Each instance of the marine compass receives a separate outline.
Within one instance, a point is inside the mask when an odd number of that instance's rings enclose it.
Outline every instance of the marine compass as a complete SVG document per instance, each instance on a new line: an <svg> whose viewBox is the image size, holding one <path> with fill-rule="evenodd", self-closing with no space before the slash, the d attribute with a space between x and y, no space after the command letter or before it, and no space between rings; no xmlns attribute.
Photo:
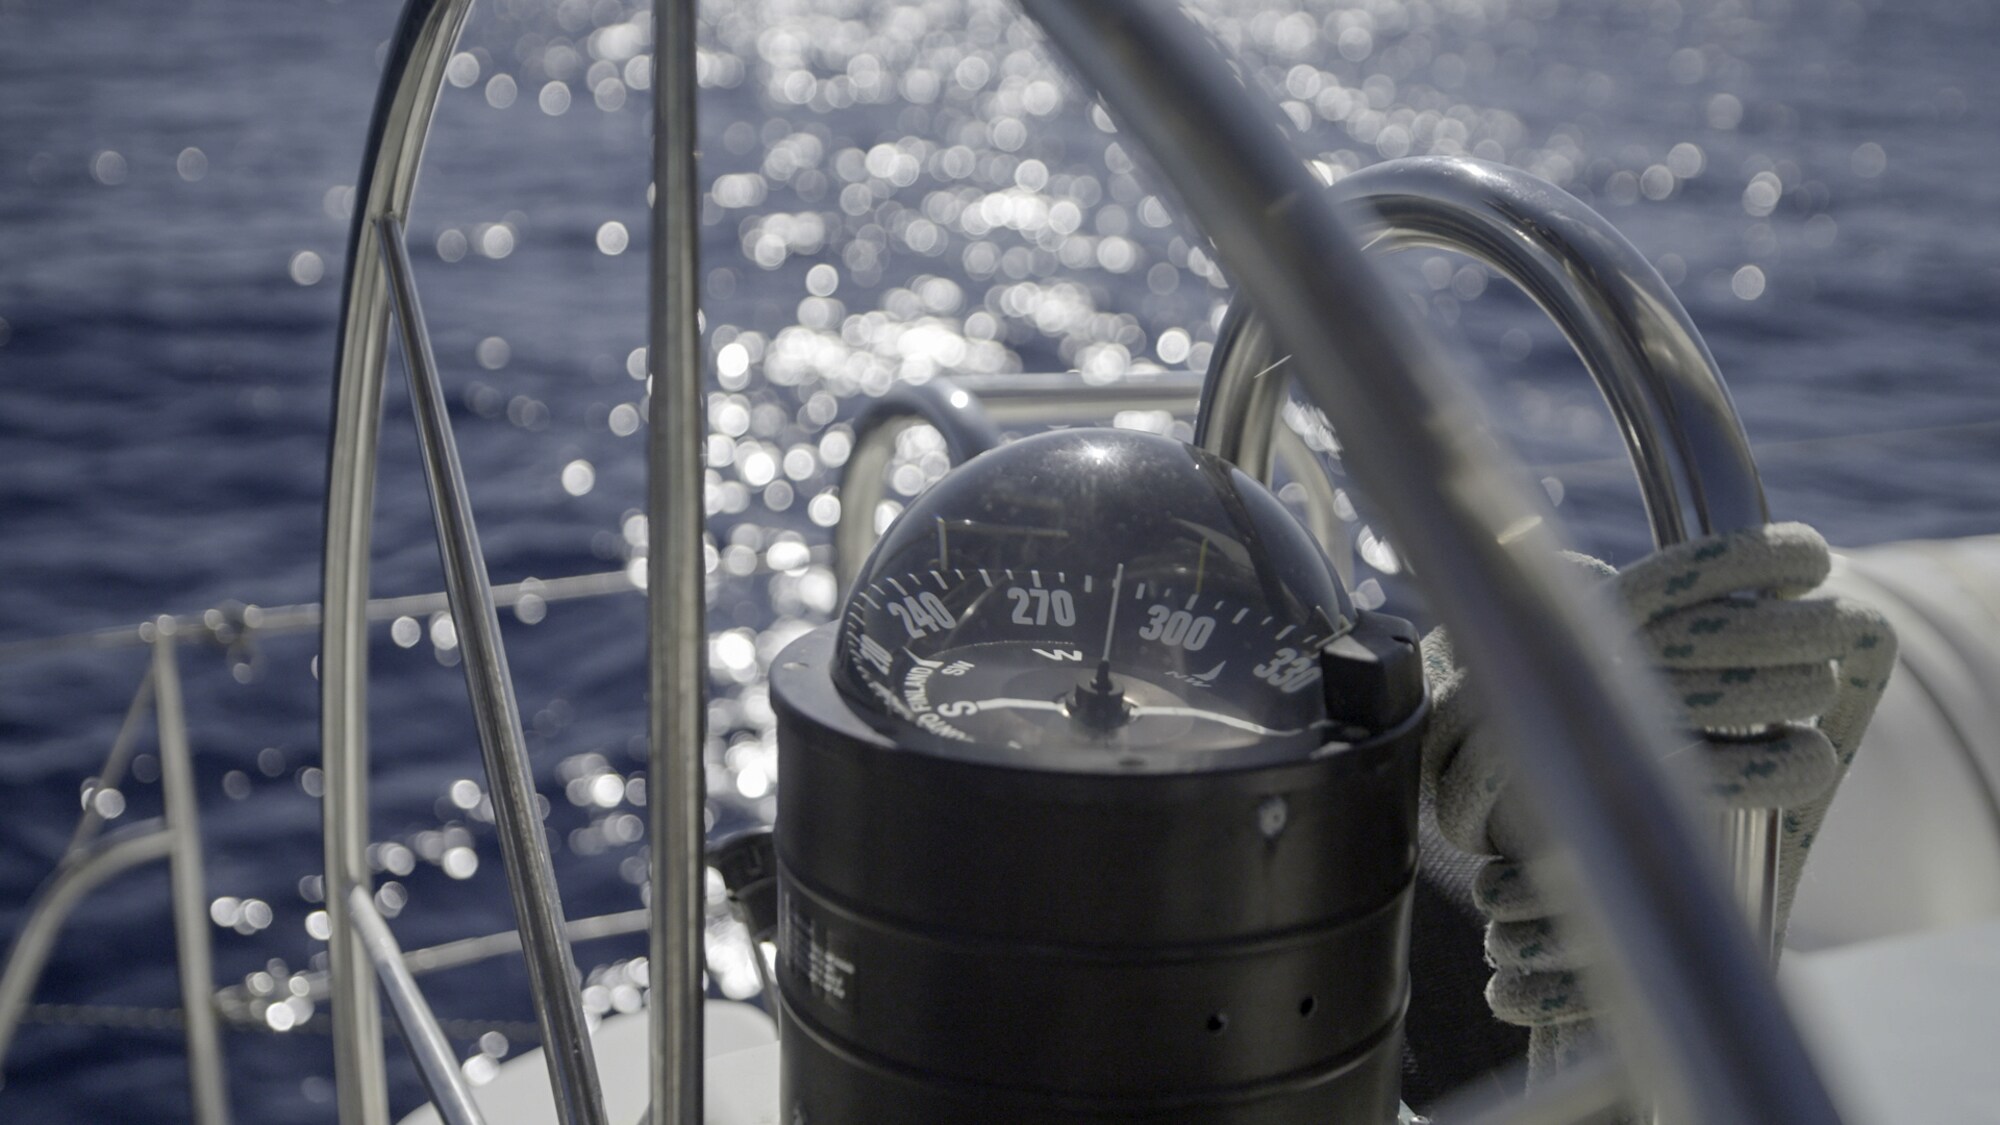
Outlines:
<svg viewBox="0 0 2000 1125"><path fill-rule="evenodd" d="M1172 1120L1187 1123L1394 1119L1414 834L1416 739L1425 708L1412 628L1400 619L1356 611L1322 549L1264 487L1220 459L1164 436L1086 428L1026 438L968 461L916 500L875 547L836 620L782 653L771 682L780 724L779 889L787 1112L821 1123Z"/></svg>

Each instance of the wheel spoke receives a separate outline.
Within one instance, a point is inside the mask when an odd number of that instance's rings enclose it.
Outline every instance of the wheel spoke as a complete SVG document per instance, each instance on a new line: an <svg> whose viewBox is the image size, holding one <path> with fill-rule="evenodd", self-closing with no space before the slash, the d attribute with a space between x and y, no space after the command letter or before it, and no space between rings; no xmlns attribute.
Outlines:
<svg viewBox="0 0 2000 1125"><path fill-rule="evenodd" d="M599 1081L581 1002L572 950L563 930L563 918L494 601L461 464L398 219L388 215L377 222L379 246L398 326L446 580L447 593L459 639L509 884L519 924L560 1122L564 1125L601 1125L604 1119Z"/></svg>

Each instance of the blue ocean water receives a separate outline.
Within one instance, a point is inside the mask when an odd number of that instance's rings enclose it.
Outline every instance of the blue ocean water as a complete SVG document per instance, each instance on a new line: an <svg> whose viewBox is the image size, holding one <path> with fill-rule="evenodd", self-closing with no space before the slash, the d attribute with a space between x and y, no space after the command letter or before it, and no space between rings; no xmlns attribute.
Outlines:
<svg viewBox="0 0 2000 1125"><path fill-rule="evenodd" d="M1659 265L1708 337L1758 447L1773 508L1847 545L1999 529L2000 354L2000 111L1988 80L2000 19L1983 3L1469 0L1348 4L1205 0L1198 9L1302 126L1301 149L1335 174L1397 155L1454 151L1529 167L1598 207ZM362 136L396 5L390 0L0 0L0 643L70 633L240 601L266 606L315 600L338 283ZM832 609L826 525L848 420L871 392L940 372L1081 369L1095 377L1203 362L1229 289L1192 232L1007 5L991 0L744 0L703 6L706 312L718 379L710 406L715 808L723 823L764 815L775 770L761 670L779 641ZM642 545L642 404L648 35L643 10L621 0L498 0L475 11L442 101L409 234L492 569L498 581L616 570ZM264 1031L228 1034L234 1108L246 1122L332 1120L324 1007L270 1003L312 959L318 853L316 640L309 633L183 654L220 982L269 986ZM507 618L510 652L572 915L638 906L642 604L629 594ZM477 750L448 633L435 621L378 630L373 728L377 859L408 948L508 926L494 839L477 806ZM1410 254L1391 269L1480 368L1497 425L1552 482L1580 545L1622 559L1644 548L1643 522L1608 419L1553 331L1517 296L1443 255ZM135 648L0 663L0 940L12 940L34 887L50 872L147 659ZM166 1121L186 1115L180 1044L172 1034L31 1022L5 1058L0 1120ZM36 996L51 1005L176 1005L163 871L123 876L80 908ZM374 590L399 595L441 586L405 399L392 379L377 508ZM512 1042L459 1040L469 1060L520 1050L523 974L504 961L425 982L441 1016L511 1023ZM628 939L582 947L599 1010L629 1007ZM941 466L918 439L897 491L911 493ZM156 785L126 785L127 820L157 811ZM399 1112L419 1096L406 1062L390 1050Z"/></svg>

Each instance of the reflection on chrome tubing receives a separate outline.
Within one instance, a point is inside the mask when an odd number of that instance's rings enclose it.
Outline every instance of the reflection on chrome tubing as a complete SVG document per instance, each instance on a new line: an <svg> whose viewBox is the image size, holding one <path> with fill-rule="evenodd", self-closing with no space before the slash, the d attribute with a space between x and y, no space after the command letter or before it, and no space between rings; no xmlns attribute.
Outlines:
<svg viewBox="0 0 2000 1125"><path fill-rule="evenodd" d="M1423 157L1390 161L1344 177L1327 193L1371 250L1439 249L1466 254L1518 285L1558 324L1600 389L1626 442L1657 547L1767 523L1766 503L1748 441L1714 359L1675 294L1642 253L1599 214L1556 186L1515 168L1462 158ZM1229 309L1212 359L1197 428L1196 444L1244 466L1269 464L1267 419L1287 400L1289 365L1308 361L1283 356L1265 320L1240 299ZM1723 842L1739 899L1768 953L1776 955L1775 915L1779 866L1779 813L1759 808L1721 813Z"/></svg>

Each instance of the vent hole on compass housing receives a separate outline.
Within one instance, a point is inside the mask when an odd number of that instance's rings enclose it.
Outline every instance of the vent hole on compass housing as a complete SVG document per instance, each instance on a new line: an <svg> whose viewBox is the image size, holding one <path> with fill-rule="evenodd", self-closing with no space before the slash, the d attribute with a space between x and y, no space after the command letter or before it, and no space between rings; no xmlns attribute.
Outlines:
<svg viewBox="0 0 2000 1125"><path fill-rule="evenodd" d="M1229 1022L1227 1014L1222 1012L1211 1013L1206 1022L1206 1028L1209 1033L1218 1035L1226 1031Z"/></svg>
<svg viewBox="0 0 2000 1125"><path fill-rule="evenodd" d="M1298 1004L1298 1013L1303 1018L1310 1018L1316 1010L1317 1006L1316 998L1311 995L1305 995Z"/></svg>

